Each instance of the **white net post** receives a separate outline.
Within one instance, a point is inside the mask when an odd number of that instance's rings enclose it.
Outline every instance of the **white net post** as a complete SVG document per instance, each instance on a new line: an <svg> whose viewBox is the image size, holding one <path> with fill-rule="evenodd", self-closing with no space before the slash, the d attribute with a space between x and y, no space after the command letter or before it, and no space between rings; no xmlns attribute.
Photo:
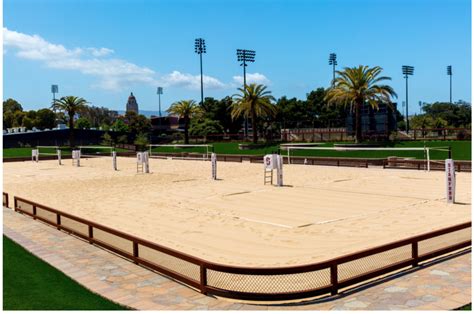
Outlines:
<svg viewBox="0 0 474 314"><path fill-rule="evenodd" d="M149 173L150 172L149 167L149 157L148 152L144 152L145 168L145 173Z"/></svg>
<svg viewBox="0 0 474 314"><path fill-rule="evenodd" d="M427 170L429 173L430 169L430 151L429 147L426 147L427 164Z"/></svg>
<svg viewBox="0 0 474 314"><path fill-rule="evenodd" d="M217 157L215 153L212 153L211 156L212 172L212 178L213 180L217 180Z"/></svg>
<svg viewBox="0 0 474 314"><path fill-rule="evenodd" d="M38 149L33 149L32 152L32 161L37 162L38 162L39 156L39 154Z"/></svg>
<svg viewBox="0 0 474 314"><path fill-rule="evenodd" d="M117 155L116 151L113 151L112 154L113 164L113 168L116 172L117 170Z"/></svg>
<svg viewBox="0 0 474 314"><path fill-rule="evenodd" d="M61 158L61 151L62 150L58 149L57 150L58 161L59 165L62 165Z"/></svg>
<svg viewBox="0 0 474 314"><path fill-rule="evenodd" d="M447 203L452 205L455 201L455 185L456 187L455 170L454 163L453 159L446 159L445 162L445 166L446 188L446 195Z"/></svg>
<svg viewBox="0 0 474 314"><path fill-rule="evenodd" d="M76 165L74 166L80 167L80 159L81 155L80 150L73 150L72 153L72 162L73 166Z"/></svg>
<svg viewBox="0 0 474 314"><path fill-rule="evenodd" d="M277 167L277 186L283 186L283 158L280 154L276 155Z"/></svg>

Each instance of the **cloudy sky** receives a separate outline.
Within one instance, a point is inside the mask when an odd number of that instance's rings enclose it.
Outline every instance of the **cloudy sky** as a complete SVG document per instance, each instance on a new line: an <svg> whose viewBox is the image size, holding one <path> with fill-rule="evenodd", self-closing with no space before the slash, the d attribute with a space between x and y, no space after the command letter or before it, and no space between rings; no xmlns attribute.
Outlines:
<svg viewBox="0 0 474 314"><path fill-rule="evenodd" d="M156 86L164 87L163 107L167 108L175 100L200 98L199 56L194 53L194 39L201 37L206 40L207 52L204 56L204 77L205 95L218 98L235 93L238 86L242 84L242 69L236 59L236 48L256 50L256 61L247 68L247 81L267 84L276 97L285 96L302 98L315 87L328 87L332 74L328 61L328 53L335 52L338 56L338 68L362 64L383 66L385 74L392 77L392 84L399 96L399 102L405 99L405 85L400 66L404 64L415 66L415 75L410 78L410 112L418 111L418 101L449 101L449 79L446 74L446 65L453 65L453 98L470 101L471 42L470 23L471 9L469 0L299 0L293 1L274 0L205 1L189 0L81 0L4 0L4 23L3 30L4 52L4 83L3 98L16 98L26 109L35 109L49 106L52 96L50 92L51 84L59 84L59 96L74 95L83 97L94 105L123 110L128 94L135 93L141 110L157 110Z"/></svg>

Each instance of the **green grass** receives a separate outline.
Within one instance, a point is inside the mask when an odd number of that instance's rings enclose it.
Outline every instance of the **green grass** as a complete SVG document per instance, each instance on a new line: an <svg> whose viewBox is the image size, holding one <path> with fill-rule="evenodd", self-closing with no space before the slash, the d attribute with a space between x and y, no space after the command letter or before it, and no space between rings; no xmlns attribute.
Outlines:
<svg viewBox="0 0 474 314"><path fill-rule="evenodd" d="M350 151L300 150L298 151L292 151L292 156L303 156L310 157L314 156L325 157L341 157L364 158L385 158L390 156L411 157L418 159L425 159L424 151ZM430 147L451 146L454 160L471 160L471 141L429 141L425 142L419 141L413 141L411 142L388 143L385 147L421 147L426 146ZM230 142L224 143L211 143L214 148L214 152L218 154L235 154L262 155L278 151L279 145L268 145L263 148L256 149L242 150L238 148L238 143ZM153 148L153 152L173 152L177 153L184 152L206 153L206 148L200 147L180 148L166 147ZM430 159L446 159L448 155L446 151L430 151ZM335 143L327 142L320 147L332 147ZM286 154L286 151L282 151L282 154Z"/></svg>
<svg viewBox="0 0 474 314"><path fill-rule="evenodd" d="M3 149L3 158L27 157L31 157L31 152L34 147L26 147L22 148L11 148ZM62 156L66 156L71 155L71 149L68 147L61 147L61 154ZM50 153L55 153L53 149L42 149L42 151ZM127 150L119 148L115 148L117 152L126 152ZM110 149L105 149L103 150L93 150L95 151L110 152ZM41 155L40 158L41 160Z"/></svg>
<svg viewBox="0 0 474 314"><path fill-rule="evenodd" d="M27 251L19 245L3 235L3 310L128 310L126 308L107 300L83 287L50 265L41 260Z"/></svg>
<svg viewBox="0 0 474 314"><path fill-rule="evenodd" d="M472 309L472 304L470 303L468 304L463 306L459 308L455 309L456 310L471 311Z"/></svg>

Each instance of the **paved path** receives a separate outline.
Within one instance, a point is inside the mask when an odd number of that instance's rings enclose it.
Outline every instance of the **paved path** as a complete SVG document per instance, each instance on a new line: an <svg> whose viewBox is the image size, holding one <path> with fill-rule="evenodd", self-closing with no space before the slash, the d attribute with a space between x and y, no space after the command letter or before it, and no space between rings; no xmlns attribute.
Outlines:
<svg viewBox="0 0 474 314"><path fill-rule="evenodd" d="M426 265L415 271L407 271L405 275L388 280L381 280L368 286L345 292L336 297L284 305L280 304L265 305L251 304L207 296L156 273L136 265L122 258L28 217L3 208L3 222L4 234L34 254L66 274L87 288L116 302L132 308L144 310L247 310L394 310L408 309L413 310L444 310L453 309L471 302L471 256L470 251L431 265Z"/></svg>

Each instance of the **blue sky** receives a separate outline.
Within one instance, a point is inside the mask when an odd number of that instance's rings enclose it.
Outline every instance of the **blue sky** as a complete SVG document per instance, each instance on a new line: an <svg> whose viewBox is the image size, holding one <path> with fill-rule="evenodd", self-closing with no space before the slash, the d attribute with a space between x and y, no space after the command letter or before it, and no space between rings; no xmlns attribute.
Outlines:
<svg viewBox="0 0 474 314"><path fill-rule="evenodd" d="M471 101L471 5L469 0L274 0L205 1L177 0L172 1L146 0L41 0L4 0L4 98L15 98L27 109L35 109L49 106L52 96L50 92L51 84L59 84L59 96L74 95L83 97L94 105L123 110L128 96L133 91L142 110L158 110L156 86L164 86L162 105L166 109L172 102L183 99L200 99L199 70L199 58L194 52L194 39L200 37L206 40L207 52L204 56L205 95L218 98L234 94L241 80L242 70L236 59L236 48L256 50L256 61L248 67L248 80L266 84L276 97L283 96L305 98L305 94L318 87L328 87L332 74L328 61L328 53L335 52L338 56L338 69L361 64L384 67L384 73L392 78L391 84L399 95L398 103L405 99L405 84L401 71L402 64L414 65L416 74L409 81L410 113L419 111L418 102L449 101L449 79L446 73L446 65L453 65L453 99Z"/></svg>

